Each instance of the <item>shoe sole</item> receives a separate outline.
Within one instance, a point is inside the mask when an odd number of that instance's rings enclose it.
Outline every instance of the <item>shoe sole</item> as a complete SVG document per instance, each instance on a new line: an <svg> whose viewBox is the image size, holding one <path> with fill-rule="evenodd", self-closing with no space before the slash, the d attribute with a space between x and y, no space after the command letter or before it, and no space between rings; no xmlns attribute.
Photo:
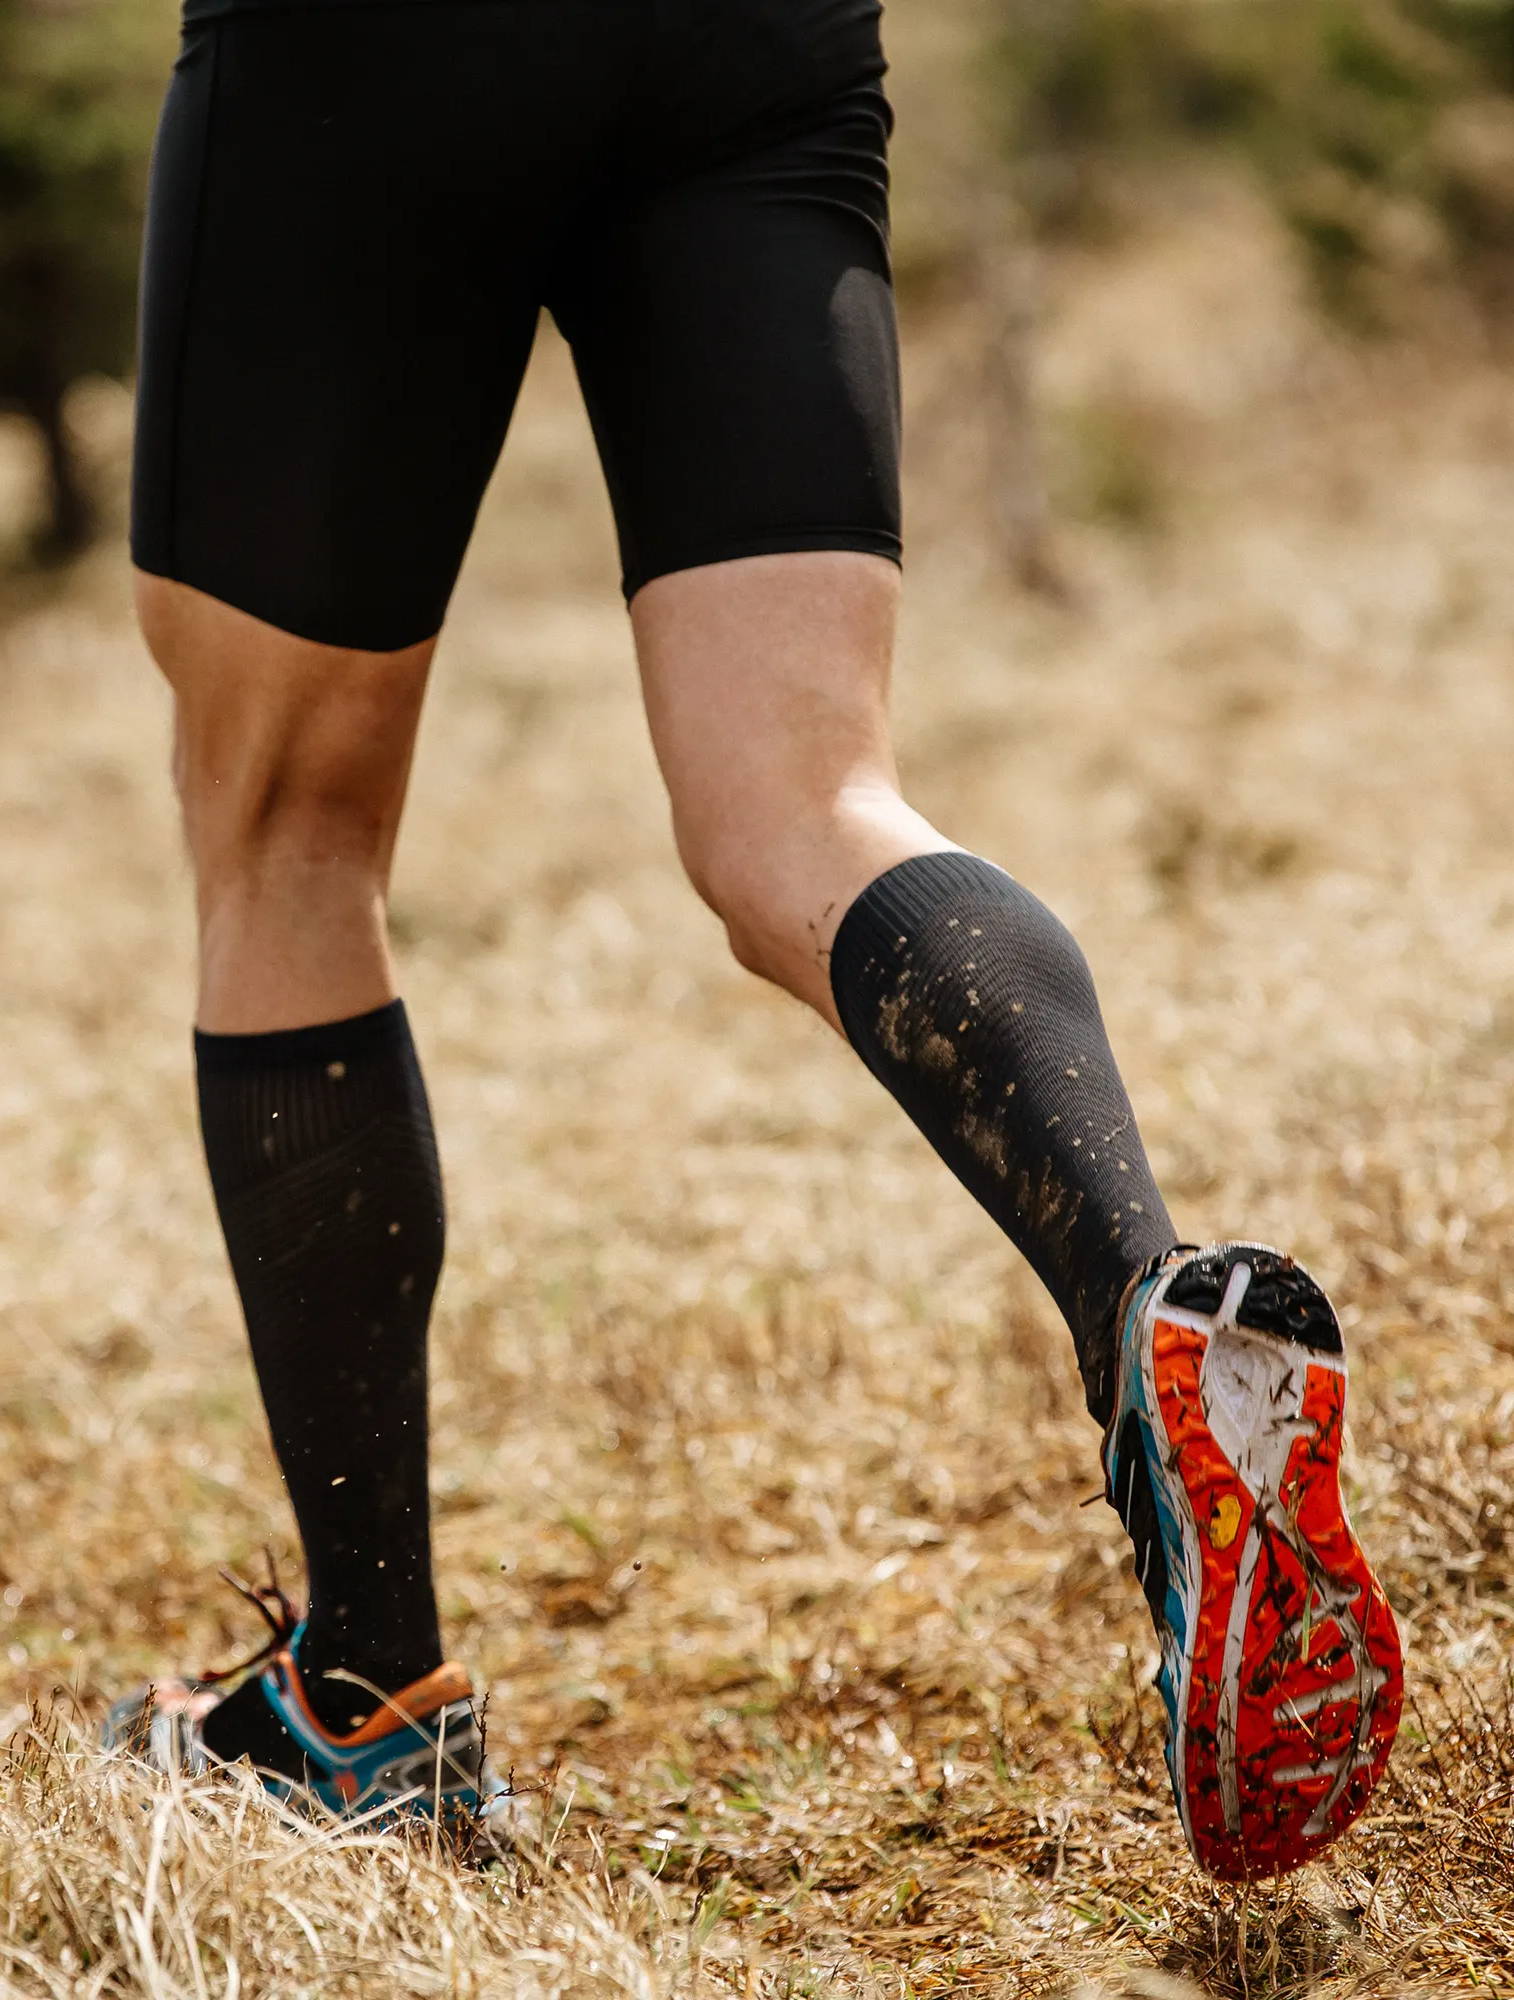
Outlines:
<svg viewBox="0 0 1514 2000"><path fill-rule="evenodd" d="M1158 1445L1148 1465L1181 1529L1186 1573L1180 1580L1188 1637L1168 1758L1184 1830L1198 1863L1223 1880L1245 1880L1291 1872L1319 1854L1361 1814L1386 1765L1402 1709L1402 1653L1394 1616L1352 1530L1338 1480L1346 1380L1338 1323L1323 1291L1299 1266L1263 1246L1227 1245L1160 1278L1142 1313L1143 1396Z"/></svg>

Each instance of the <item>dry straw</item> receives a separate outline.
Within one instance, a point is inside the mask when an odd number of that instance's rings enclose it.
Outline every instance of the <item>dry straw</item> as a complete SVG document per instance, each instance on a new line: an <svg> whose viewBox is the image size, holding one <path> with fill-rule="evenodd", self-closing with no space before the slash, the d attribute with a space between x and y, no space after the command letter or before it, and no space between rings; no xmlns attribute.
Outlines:
<svg viewBox="0 0 1514 2000"><path fill-rule="evenodd" d="M1266 227L1246 210L1186 199L1161 228L1057 282L1042 390L1052 413L1139 409L1117 434L1163 456L1177 511L1159 526L1065 530L1077 607L1032 605L1001 590L968 515L921 491L901 693L905 763L919 802L1048 895L1086 939L1159 1167L1185 1229L1258 1233L1303 1251L1341 1300L1354 1358L1351 1505L1405 1619L1414 1706L1374 1813L1328 1866L1240 1898L1206 1888L1182 1853L1160 1766L1149 1629L1098 1480L1064 1336L1006 1249L828 1034L736 972L678 877L639 719L594 473L561 353L547 352L443 650L396 896L407 991L429 1061L452 1192L452 1254L436 1339L436 1489L448 1629L494 1691L490 1729L536 1817L530 1856L478 1874L419 1843L294 1831L244 1785L161 1786L90 1751L87 1725L125 1682L231 1655L248 1637L214 1573L287 1532L195 1155L187 1074L188 903L163 776L165 707L130 633L115 552L10 626L0 676L0 826L7 858L0 1216L0 1720L0 1993L127 1998L1025 1994L1440 1994L1514 1989L1514 1736L1509 1693L1514 1465L1514 899L1507 866L1514 715L1509 374L1466 346L1351 357L1306 327ZM85 413L103 453L119 420L97 398Z"/></svg>

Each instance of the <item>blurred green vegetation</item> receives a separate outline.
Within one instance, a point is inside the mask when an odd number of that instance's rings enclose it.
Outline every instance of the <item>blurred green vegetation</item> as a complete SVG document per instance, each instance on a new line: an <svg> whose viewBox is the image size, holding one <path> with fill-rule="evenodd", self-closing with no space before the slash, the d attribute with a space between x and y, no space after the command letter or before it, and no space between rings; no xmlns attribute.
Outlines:
<svg viewBox="0 0 1514 2000"><path fill-rule="evenodd" d="M88 540L96 509L67 424L65 404L69 386L87 373L123 376L131 366L137 250L151 133L165 69L165 8L148 0L0 0L0 404L33 420L45 444L48 474L46 513L33 538L33 552L43 559L71 554Z"/></svg>
<svg viewBox="0 0 1514 2000"><path fill-rule="evenodd" d="M1395 283L1416 277L1458 283L1480 297L1503 304L1514 279L1514 0L994 0L990 92L1019 200L1042 241L1089 236L1118 222L1132 164L1224 155L1257 175L1309 260L1323 301L1349 318L1381 319Z"/></svg>

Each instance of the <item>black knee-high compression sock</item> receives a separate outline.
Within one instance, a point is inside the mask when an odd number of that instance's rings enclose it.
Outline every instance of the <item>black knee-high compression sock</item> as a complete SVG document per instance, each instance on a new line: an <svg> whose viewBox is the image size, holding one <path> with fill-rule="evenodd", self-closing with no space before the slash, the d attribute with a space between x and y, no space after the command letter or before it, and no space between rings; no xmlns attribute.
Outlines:
<svg viewBox="0 0 1514 2000"><path fill-rule="evenodd" d="M1091 1412L1103 1422L1110 1411L1113 1320L1124 1285L1149 1257L1173 1245L1176 1233L1151 1175L1130 1103L1112 1055L1086 960L1070 933L1047 908L999 868L966 853L948 852L910 859L878 878L847 911L833 944L830 978L840 1018L851 1043L959 1178L1021 1250L1049 1290L1072 1330Z"/></svg>
<svg viewBox="0 0 1514 2000"><path fill-rule="evenodd" d="M435 1668L441 1657L431 1571L427 1469L427 1324L444 1248L443 1195L429 1108L403 1005L397 1001L353 1019L283 1033L195 1036L202 1129L209 1169L274 1443L303 1539L311 1601L300 1657L312 1703L323 1723L340 1731L374 1704L359 1688L321 1678L332 1667L360 1674L388 1692ZM206 1724L212 1749L279 1764L276 1745L244 1740L257 1704L234 1696Z"/></svg>

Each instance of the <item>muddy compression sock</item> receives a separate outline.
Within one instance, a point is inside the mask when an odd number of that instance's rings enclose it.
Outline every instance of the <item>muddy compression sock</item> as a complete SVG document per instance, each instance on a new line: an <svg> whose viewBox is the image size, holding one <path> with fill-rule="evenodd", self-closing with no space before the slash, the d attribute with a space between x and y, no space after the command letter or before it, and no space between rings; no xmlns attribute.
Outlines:
<svg viewBox="0 0 1514 2000"><path fill-rule="evenodd" d="M427 1474L427 1323L443 1254L443 1198L429 1108L403 1005L399 1001L354 1019L282 1033L196 1036L201 1120L209 1169L276 1451L304 1542L311 1602L300 1658L312 1704L326 1726L342 1731L374 1701L352 1685L322 1680L327 1669L344 1668L391 1692L437 1666L441 1657L431 1571ZM206 1732L219 1754L237 1754L226 1738L250 1703L233 1695Z"/></svg>
<svg viewBox="0 0 1514 2000"><path fill-rule="evenodd" d="M1076 942L1052 913L999 868L966 853L948 852L909 859L875 881L847 911L833 945L830 980L847 1038L959 1178L1023 1253L1049 1290L1072 1330L1091 1412L1105 1422L1111 1408L1113 1323L1122 1289L1147 1258L1173 1244L1176 1233L1150 1172L1130 1103L1110 1049L1087 964Z"/></svg>

